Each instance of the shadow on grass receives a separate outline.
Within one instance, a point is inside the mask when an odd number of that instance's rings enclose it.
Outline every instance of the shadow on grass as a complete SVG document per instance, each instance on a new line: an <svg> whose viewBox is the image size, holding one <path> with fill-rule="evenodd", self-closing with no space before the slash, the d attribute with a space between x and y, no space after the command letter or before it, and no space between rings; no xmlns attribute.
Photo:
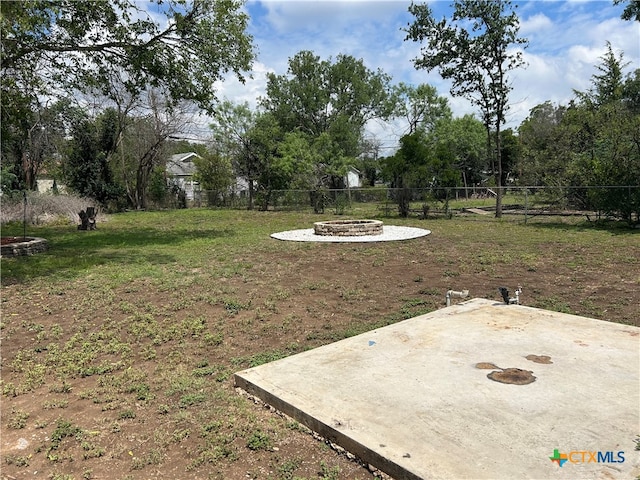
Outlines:
<svg viewBox="0 0 640 480"><path fill-rule="evenodd" d="M552 230L577 231L601 231L610 233L614 235L629 235L640 234L640 228L631 227L628 223L619 221L589 221L585 220L578 223L564 223L559 221L529 222L528 225L537 228L542 228Z"/></svg>
<svg viewBox="0 0 640 480"><path fill-rule="evenodd" d="M95 231L82 231L54 228L41 228L36 235L48 240L49 248L46 252L30 256L25 256L2 259L2 284L6 285L23 283L39 277L55 276L71 279L81 272L95 266L114 264L120 264L125 268L132 265L158 265L178 263L185 252L184 244L198 240L209 240L234 237L237 233L231 229L199 229L195 230L175 229L160 230L146 227L123 230L110 230L106 227ZM5 231L2 236L10 236Z"/></svg>

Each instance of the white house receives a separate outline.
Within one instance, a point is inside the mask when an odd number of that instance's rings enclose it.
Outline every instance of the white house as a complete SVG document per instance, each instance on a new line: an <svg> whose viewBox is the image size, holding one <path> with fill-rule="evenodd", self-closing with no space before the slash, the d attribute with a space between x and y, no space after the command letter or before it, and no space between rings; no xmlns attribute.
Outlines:
<svg viewBox="0 0 640 480"><path fill-rule="evenodd" d="M194 200L195 196L195 192L199 190L199 183L194 181L193 177L196 171L196 167L193 161L196 158L201 158L196 152L188 152L173 155L168 159L166 167L166 171L168 182L173 185L176 185L185 192L187 200Z"/></svg>

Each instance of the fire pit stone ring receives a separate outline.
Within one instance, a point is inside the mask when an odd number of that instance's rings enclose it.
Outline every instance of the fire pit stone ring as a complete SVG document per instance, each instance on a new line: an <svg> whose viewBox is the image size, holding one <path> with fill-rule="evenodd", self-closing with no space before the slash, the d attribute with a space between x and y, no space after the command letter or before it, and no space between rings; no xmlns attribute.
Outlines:
<svg viewBox="0 0 640 480"><path fill-rule="evenodd" d="M333 220L329 221L314 222L314 234L324 236L351 236L380 235L383 233L383 222L378 220Z"/></svg>

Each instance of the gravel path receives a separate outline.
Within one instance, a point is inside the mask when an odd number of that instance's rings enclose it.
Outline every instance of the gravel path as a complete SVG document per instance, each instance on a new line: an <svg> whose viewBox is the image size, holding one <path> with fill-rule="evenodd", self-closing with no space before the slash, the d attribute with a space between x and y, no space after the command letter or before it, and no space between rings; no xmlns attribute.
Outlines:
<svg viewBox="0 0 640 480"><path fill-rule="evenodd" d="M429 235L432 231L424 229L411 227L384 225L382 234L378 235L350 236L330 236L316 235L313 228L309 229L292 230L272 234L271 237L280 240L304 242L333 242L342 243L395 241L400 240L406 240Z"/></svg>

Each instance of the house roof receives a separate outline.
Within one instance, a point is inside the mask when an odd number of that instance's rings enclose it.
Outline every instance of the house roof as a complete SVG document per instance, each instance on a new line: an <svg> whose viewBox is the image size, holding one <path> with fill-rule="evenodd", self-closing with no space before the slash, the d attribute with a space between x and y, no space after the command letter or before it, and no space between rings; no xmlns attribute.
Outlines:
<svg viewBox="0 0 640 480"><path fill-rule="evenodd" d="M187 152L178 154L172 155L167 162L166 170L168 175L177 177L182 176L193 176L196 171L196 167L193 162L194 158L201 158L196 152Z"/></svg>

